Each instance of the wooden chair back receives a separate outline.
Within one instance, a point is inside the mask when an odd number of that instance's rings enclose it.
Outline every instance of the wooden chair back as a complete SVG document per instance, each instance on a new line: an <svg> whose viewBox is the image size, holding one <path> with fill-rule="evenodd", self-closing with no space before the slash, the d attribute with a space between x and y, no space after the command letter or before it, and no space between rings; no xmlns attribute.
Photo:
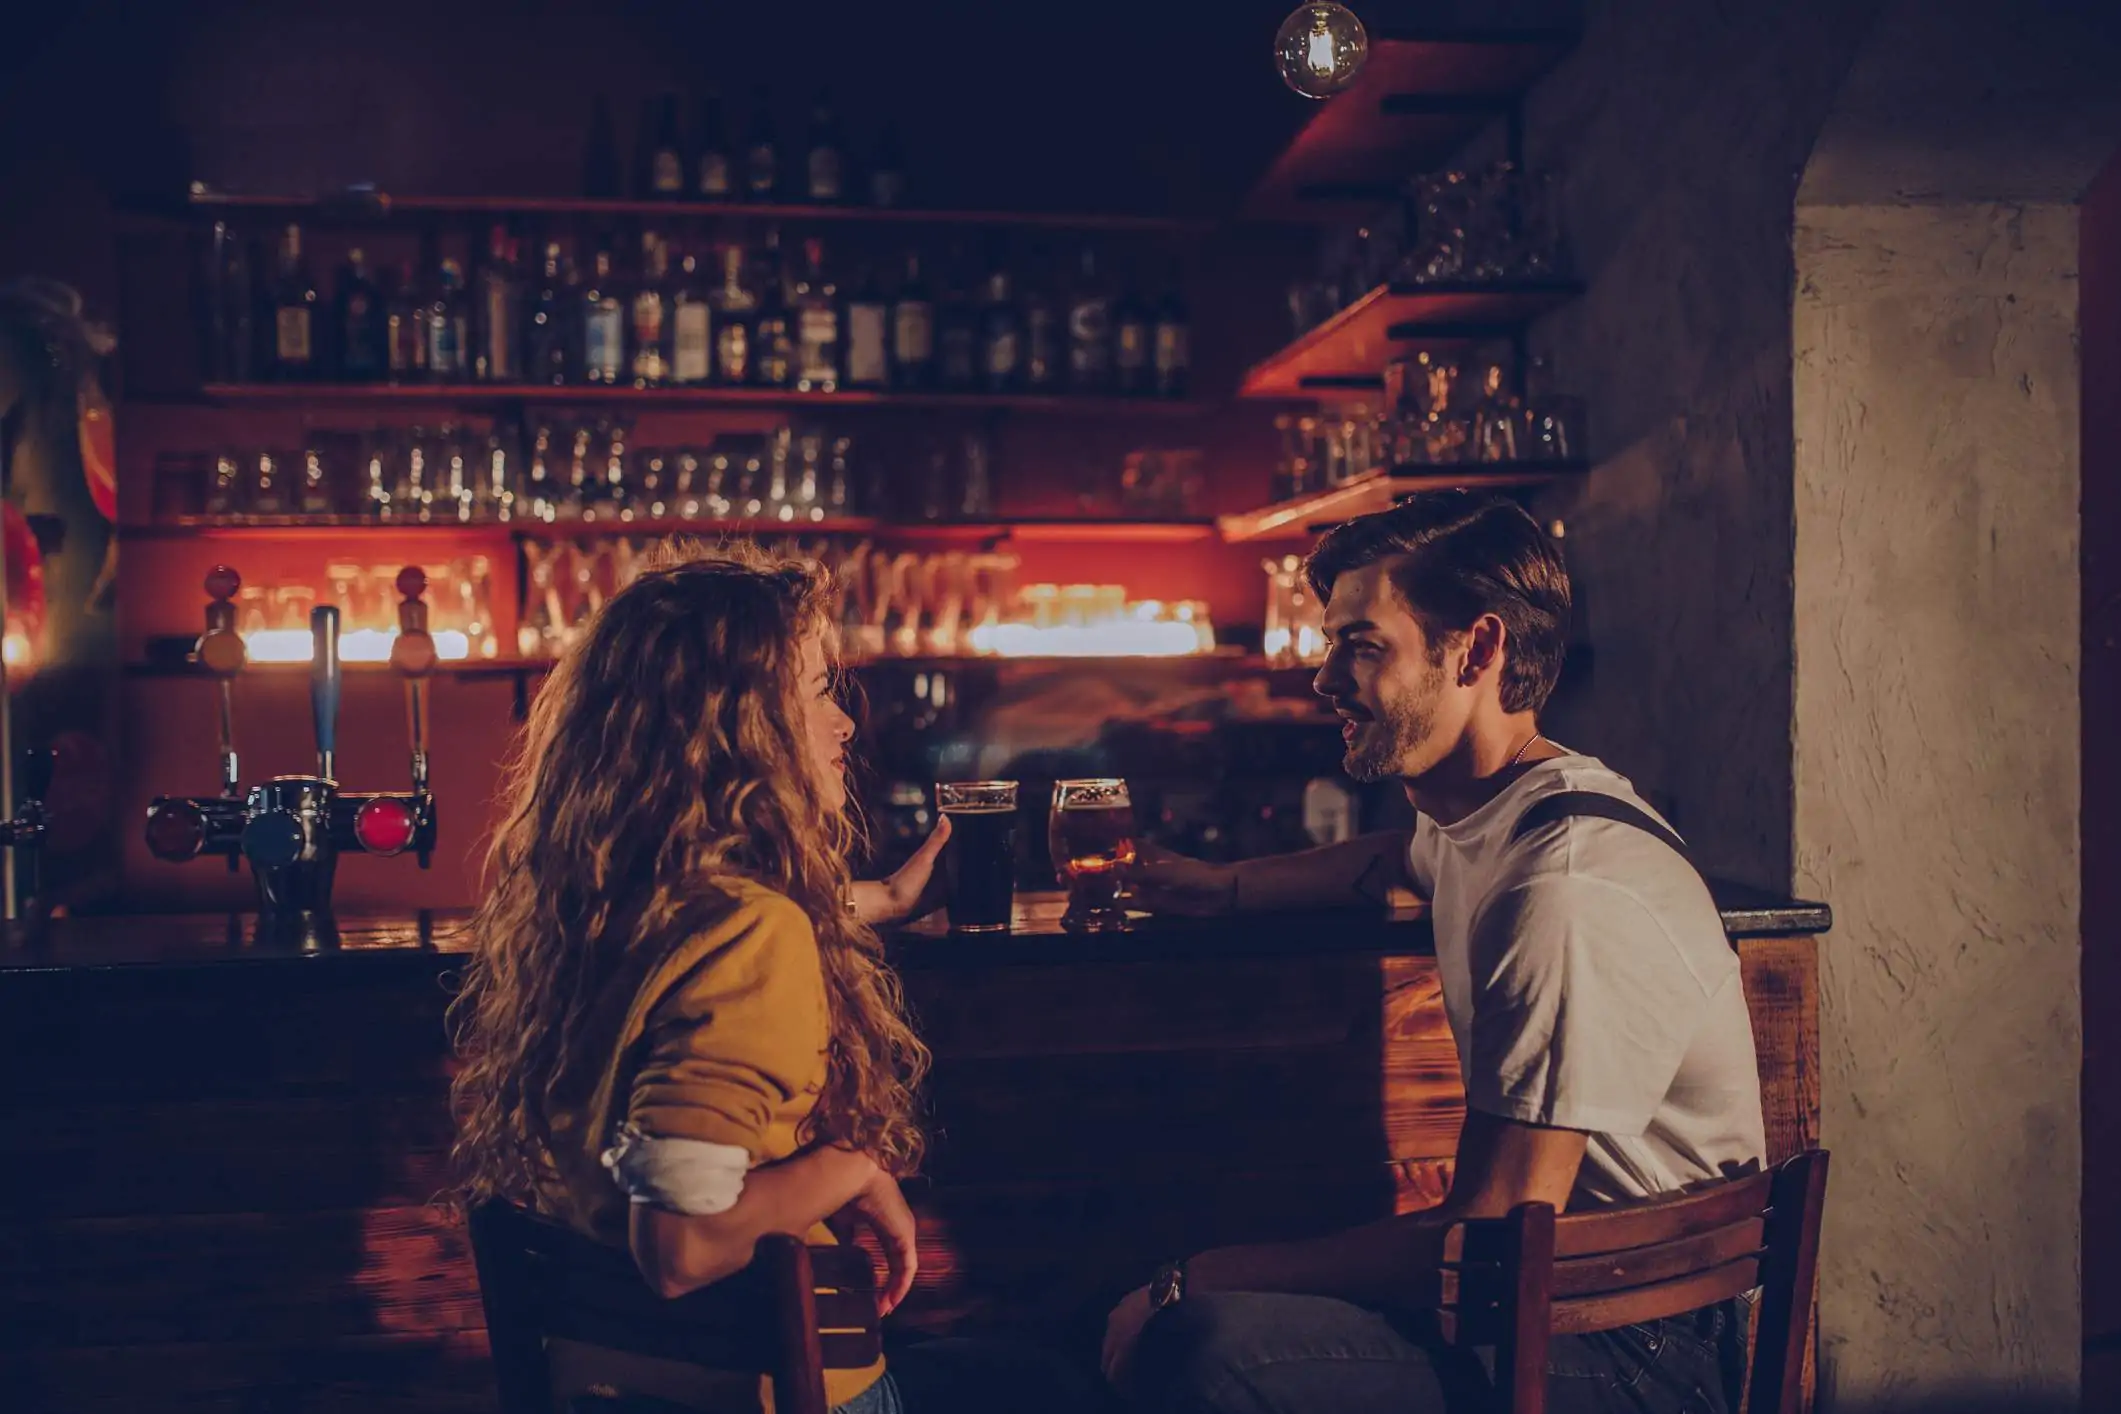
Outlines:
<svg viewBox="0 0 2121 1414"><path fill-rule="evenodd" d="M1495 1346L1497 1407L1511 1414L1544 1414L1548 1340L1555 1334L1588 1334L1676 1316L1758 1289L1754 1350L1748 1377L1748 1414L1797 1414L1804 1357L1811 1320L1819 1233L1829 1154L1814 1150L1794 1156L1773 1171L1679 1195L1557 1217L1548 1204L1523 1204L1507 1218L1462 1222L1447 1233L1439 1314L1442 1333L1454 1343Z"/></svg>
<svg viewBox="0 0 2121 1414"><path fill-rule="evenodd" d="M674 1300L660 1297L647 1285L631 1256L499 1200L489 1200L470 1212L469 1227L503 1414L554 1414L555 1404L546 1341L555 1337L726 1372L770 1377L777 1414L827 1414L824 1370L867 1368L881 1351L875 1274L867 1253L857 1247L807 1247L794 1237L775 1235L760 1240L751 1265L731 1278Z"/></svg>

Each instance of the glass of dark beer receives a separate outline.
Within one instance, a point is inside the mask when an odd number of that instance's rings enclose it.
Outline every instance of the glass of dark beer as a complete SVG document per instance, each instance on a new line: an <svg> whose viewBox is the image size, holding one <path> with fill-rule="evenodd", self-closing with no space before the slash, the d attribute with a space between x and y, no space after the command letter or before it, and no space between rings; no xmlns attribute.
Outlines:
<svg viewBox="0 0 2121 1414"><path fill-rule="evenodd" d="M1018 782L1012 780L937 784L937 806L950 819L952 831L943 855L947 886L946 911L952 931L972 933L1007 932L1012 924Z"/></svg>
<svg viewBox="0 0 2121 1414"><path fill-rule="evenodd" d="M1121 899L1125 870L1135 862L1137 845L1131 803L1125 780L1114 778L1057 781L1049 827L1050 852L1057 873L1067 887L1069 900L1061 925L1072 932L1124 931L1131 926Z"/></svg>

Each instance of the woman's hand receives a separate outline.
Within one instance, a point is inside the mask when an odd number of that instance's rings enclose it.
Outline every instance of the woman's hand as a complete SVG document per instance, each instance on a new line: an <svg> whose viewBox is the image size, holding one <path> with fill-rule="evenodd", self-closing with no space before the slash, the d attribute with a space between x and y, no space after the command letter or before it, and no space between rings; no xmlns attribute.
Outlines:
<svg viewBox="0 0 2121 1414"><path fill-rule="evenodd" d="M879 1296L879 1314L889 1315L909 1294L918 1269L915 1220L895 1179L880 1170L847 1205L827 1221L829 1226L844 1239L851 1226L867 1227L875 1236L887 1262L887 1287Z"/></svg>
<svg viewBox="0 0 2121 1414"><path fill-rule="evenodd" d="M1236 875L1234 867L1195 860L1156 846L1142 844L1135 862L1126 873L1134 904L1153 912L1186 916L1215 916L1236 912Z"/></svg>
<svg viewBox="0 0 2121 1414"><path fill-rule="evenodd" d="M1124 1375L1143 1329L1153 1314L1148 1287L1144 1286L1131 1292L1121 1300L1109 1315L1102 1351L1101 1368L1108 1382L1117 1385Z"/></svg>
<svg viewBox="0 0 2121 1414"><path fill-rule="evenodd" d="M882 881L855 883L852 894L857 914L872 927L888 926L921 917L943 906L948 886L944 871L938 868L941 851L951 836L950 816L943 814L929 836L900 869Z"/></svg>

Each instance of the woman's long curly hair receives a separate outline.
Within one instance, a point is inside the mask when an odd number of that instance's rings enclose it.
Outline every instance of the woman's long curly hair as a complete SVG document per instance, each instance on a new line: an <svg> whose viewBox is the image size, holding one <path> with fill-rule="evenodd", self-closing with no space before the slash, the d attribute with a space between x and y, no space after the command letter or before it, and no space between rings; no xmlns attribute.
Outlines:
<svg viewBox="0 0 2121 1414"><path fill-rule="evenodd" d="M574 1093L612 1058L580 1050L581 1028L607 984L668 952L729 904L728 884L747 879L790 897L812 919L822 960L831 1024L826 1083L803 1138L860 1148L895 1173L912 1170L922 1149L912 1097L929 1057L903 1015L903 998L874 933L845 908L857 827L846 811L827 810L805 754L800 656L806 638L832 633L830 583L821 568L745 546L725 546L648 569L603 606L539 691L506 775L509 810L488 855L488 892L473 921L475 952L450 1014L460 1062L452 1089L459 1127L454 1159L467 1201L497 1196L528 1204L552 1182L551 1117L555 1095Z"/></svg>

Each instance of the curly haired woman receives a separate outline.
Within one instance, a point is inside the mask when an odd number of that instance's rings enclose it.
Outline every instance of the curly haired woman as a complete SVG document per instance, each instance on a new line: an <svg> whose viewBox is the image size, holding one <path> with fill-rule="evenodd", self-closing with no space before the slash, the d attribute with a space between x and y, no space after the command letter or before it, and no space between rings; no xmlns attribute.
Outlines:
<svg viewBox="0 0 2121 1414"><path fill-rule="evenodd" d="M904 1300L917 1270L913 1219L896 1183L922 1153L912 1094L928 1063L872 928L929 908L946 822L890 881L855 885L847 862L855 839L844 776L853 723L836 701L830 584L816 566L737 547L647 571L604 605L540 691L512 769L512 801L490 856L490 891L475 919L476 954L458 1003L457 1155L469 1200L501 1196L630 1252L652 1288L672 1298L737 1272L768 1232L834 1242L826 1220L869 1227L888 1259L885 1310ZM1050 1367L1025 1380L1009 1373L1022 1363L988 1349L957 1360L930 1401L882 1367L827 1373L835 1406L862 1414L1043 1403L1056 1387ZM683 1370L635 1360L595 1382L686 1404L706 1398Z"/></svg>

